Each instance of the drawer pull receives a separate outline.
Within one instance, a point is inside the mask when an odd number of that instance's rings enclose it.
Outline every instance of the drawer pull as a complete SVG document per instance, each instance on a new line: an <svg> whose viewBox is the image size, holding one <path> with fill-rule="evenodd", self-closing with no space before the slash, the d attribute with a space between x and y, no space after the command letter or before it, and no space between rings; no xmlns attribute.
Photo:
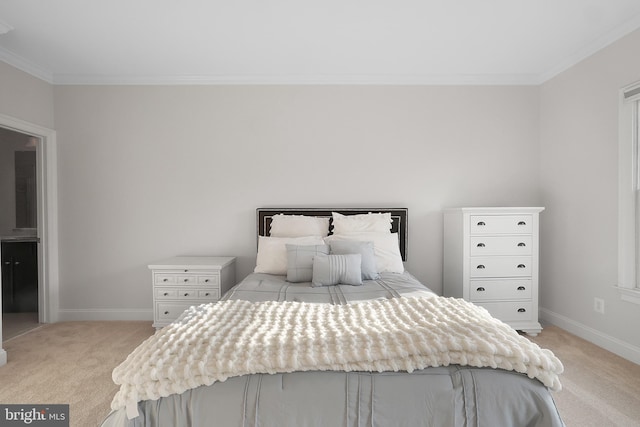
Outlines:
<svg viewBox="0 0 640 427"><path fill-rule="evenodd" d="M479 243L478 242L477 247L485 247L485 244L483 243Z"/></svg>
<svg viewBox="0 0 640 427"><path fill-rule="evenodd" d="M517 267L518 269L522 269L527 267L523 264L519 264Z"/></svg>
<svg viewBox="0 0 640 427"><path fill-rule="evenodd" d="M477 290L479 292L484 292L485 290L485 288L483 287L478 287Z"/></svg>
<svg viewBox="0 0 640 427"><path fill-rule="evenodd" d="M523 308L519 308L517 311L520 313L523 313L527 311Z"/></svg>
<svg viewBox="0 0 640 427"><path fill-rule="evenodd" d="M163 282L167 282L168 280L169 279L165 278L164 277Z"/></svg>
<svg viewBox="0 0 640 427"><path fill-rule="evenodd" d="M205 292L205 296L208 296L206 297L210 296L210 294L208 291L206 294Z"/></svg>
<svg viewBox="0 0 640 427"><path fill-rule="evenodd" d="M525 243L521 242L516 246L521 247L525 247L526 245Z"/></svg>
<svg viewBox="0 0 640 427"><path fill-rule="evenodd" d="M189 296L189 293L184 293L184 295L185 297Z"/></svg>
<svg viewBox="0 0 640 427"><path fill-rule="evenodd" d="M477 226L485 226L486 224L485 222L481 221L477 223Z"/></svg>
<svg viewBox="0 0 640 427"><path fill-rule="evenodd" d="M525 226L526 224L527 223L523 221L519 221L521 222L518 222L518 226Z"/></svg>
<svg viewBox="0 0 640 427"><path fill-rule="evenodd" d="M170 294L168 292L164 292L163 295L163 296L167 296Z"/></svg>
<svg viewBox="0 0 640 427"><path fill-rule="evenodd" d="M185 269L184 271L185 273L188 272L188 269Z"/></svg>
<svg viewBox="0 0 640 427"><path fill-rule="evenodd" d="M485 269L485 266L483 265L479 265L478 264L477 269Z"/></svg>
<svg viewBox="0 0 640 427"><path fill-rule="evenodd" d="M167 315L169 314L169 311L164 311L164 314Z"/></svg>
<svg viewBox="0 0 640 427"><path fill-rule="evenodd" d="M188 277L187 279L186 277L183 281L186 283L189 281Z"/></svg>
<svg viewBox="0 0 640 427"><path fill-rule="evenodd" d="M523 291L527 289L523 286L520 286L516 289L519 291Z"/></svg>
<svg viewBox="0 0 640 427"><path fill-rule="evenodd" d="M209 282L209 279L205 279L204 282L207 283Z"/></svg>

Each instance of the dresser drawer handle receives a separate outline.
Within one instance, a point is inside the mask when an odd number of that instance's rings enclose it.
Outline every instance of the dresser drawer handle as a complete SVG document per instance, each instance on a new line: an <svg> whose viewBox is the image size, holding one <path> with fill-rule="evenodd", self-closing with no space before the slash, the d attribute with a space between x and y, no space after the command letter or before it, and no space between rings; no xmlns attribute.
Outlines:
<svg viewBox="0 0 640 427"><path fill-rule="evenodd" d="M516 289L519 291L523 291L527 289L523 286L520 286Z"/></svg>
<svg viewBox="0 0 640 427"><path fill-rule="evenodd" d="M167 282L168 280L169 279L165 278L164 277L163 282Z"/></svg>
<svg viewBox="0 0 640 427"><path fill-rule="evenodd" d="M483 287L478 287L477 290L479 292L484 292L485 290L485 288Z"/></svg>
<svg viewBox="0 0 640 427"><path fill-rule="evenodd" d="M163 295L163 296L167 296L170 294L168 292L164 292Z"/></svg>
<svg viewBox="0 0 640 427"><path fill-rule="evenodd" d="M164 311L164 315L168 315L169 313L169 311Z"/></svg>
<svg viewBox="0 0 640 427"><path fill-rule="evenodd" d="M184 293L184 295L185 297L189 296L189 293Z"/></svg>
<svg viewBox="0 0 640 427"><path fill-rule="evenodd" d="M522 269L527 267L523 264L519 264L517 267L518 269Z"/></svg>
<svg viewBox="0 0 640 427"><path fill-rule="evenodd" d="M523 308L519 308L517 311L520 313L523 313L527 311Z"/></svg>
<svg viewBox="0 0 640 427"><path fill-rule="evenodd" d="M187 279L186 277L183 281L184 283L185 281L185 283L189 281L188 277Z"/></svg>
<svg viewBox="0 0 640 427"><path fill-rule="evenodd" d="M518 222L518 226L525 226L526 224L527 223L523 221L519 221L521 222Z"/></svg>
<svg viewBox="0 0 640 427"><path fill-rule="evenodd" d="M207 283L209 282L209 279L205 279L204 282Z"/></svg>
<svg viewBox="0 0 640 427"><path fill-rule="evenodd" d="M525 247L526 245L525 243L521 242L516 246L521 247Z"/></svg>
<svg viewBox="0 0 640 427"><path fill-rule="evenodd" d="M478 264L477 269L485 269L485 266L483 265L479 265Z"/></svg>
<svg viewBox="0 0 640 427"><path fill-rule="evenodd" d="M485 222L481 221L477 223L477 226L485 226L486 224Z"/></svg>
<svg viewBox="0 0 640 427"><path fill-rule="evenodd" d="M205 296L208 296L206 297L210 296L210 294L208 291L206 294L205 292Z"/></svg>
<svg viewBox="0 0 640 427"><path fill-rule="evenodd" d="M477 247L482 247L480 248L485 247L485 244L483 243L479 243L478 242Z"/></svg>

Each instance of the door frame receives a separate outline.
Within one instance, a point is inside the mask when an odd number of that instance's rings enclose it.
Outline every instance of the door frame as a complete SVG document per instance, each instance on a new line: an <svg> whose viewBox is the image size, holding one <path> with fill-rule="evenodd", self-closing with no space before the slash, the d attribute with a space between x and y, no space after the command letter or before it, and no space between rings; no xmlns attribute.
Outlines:
<svg viewBox="0 0 640 427"><path fill-rule="evenodd" d="M0 127L9 129L38 138L37 149L37 195L38 199L37 214L37 221L39 242L38 247L38 315L40 323L52 323L57 322L59 309L59 273L58 250L58 211L57 178L57 154L56 131L5 115L0 114ZM0 349L2 340L2 334L0 330Z"/></svg>

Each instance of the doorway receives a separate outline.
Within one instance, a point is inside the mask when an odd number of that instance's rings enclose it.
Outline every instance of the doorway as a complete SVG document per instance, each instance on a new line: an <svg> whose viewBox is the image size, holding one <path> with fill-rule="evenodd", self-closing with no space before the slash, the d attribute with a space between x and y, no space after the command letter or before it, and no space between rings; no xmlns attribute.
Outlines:
<svg viewBox="0 0 640 427"><path fill-rule="evenodd" d="M32 136L36 138L37 176L37 228L39 241L37 247L38 279L38 323L49 323L58 321L59 294L58 237L57 150L56 134L54 130L37 125L0 113L0 128L12 130ZM3 347L2 326L2 317L0 317L0 366L7 364L7 354Z"/></svg>
<svg viewBox="0 0 640 427"><path fill-rule="evenodd" d="M10 129L0 127L0 207L0 262L2 297L2 336L5 340L29 331L39 325L38 268L38 249L39 239L37 215L38 209L38 190L37 169L38 150L41 146L39 138Z"/></svg>

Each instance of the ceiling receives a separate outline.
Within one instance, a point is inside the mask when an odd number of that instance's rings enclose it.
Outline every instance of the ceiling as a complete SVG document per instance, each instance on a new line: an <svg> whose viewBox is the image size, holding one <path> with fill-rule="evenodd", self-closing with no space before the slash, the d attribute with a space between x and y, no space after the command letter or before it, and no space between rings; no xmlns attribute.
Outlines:
<svg viewBox="0 0 640 427"><path fill-rule="evenodd" d="M640 28L640 0L239 0L1 0L0 5L0 60L53 84L482 84L539 84L630 32Z"/></svg>

